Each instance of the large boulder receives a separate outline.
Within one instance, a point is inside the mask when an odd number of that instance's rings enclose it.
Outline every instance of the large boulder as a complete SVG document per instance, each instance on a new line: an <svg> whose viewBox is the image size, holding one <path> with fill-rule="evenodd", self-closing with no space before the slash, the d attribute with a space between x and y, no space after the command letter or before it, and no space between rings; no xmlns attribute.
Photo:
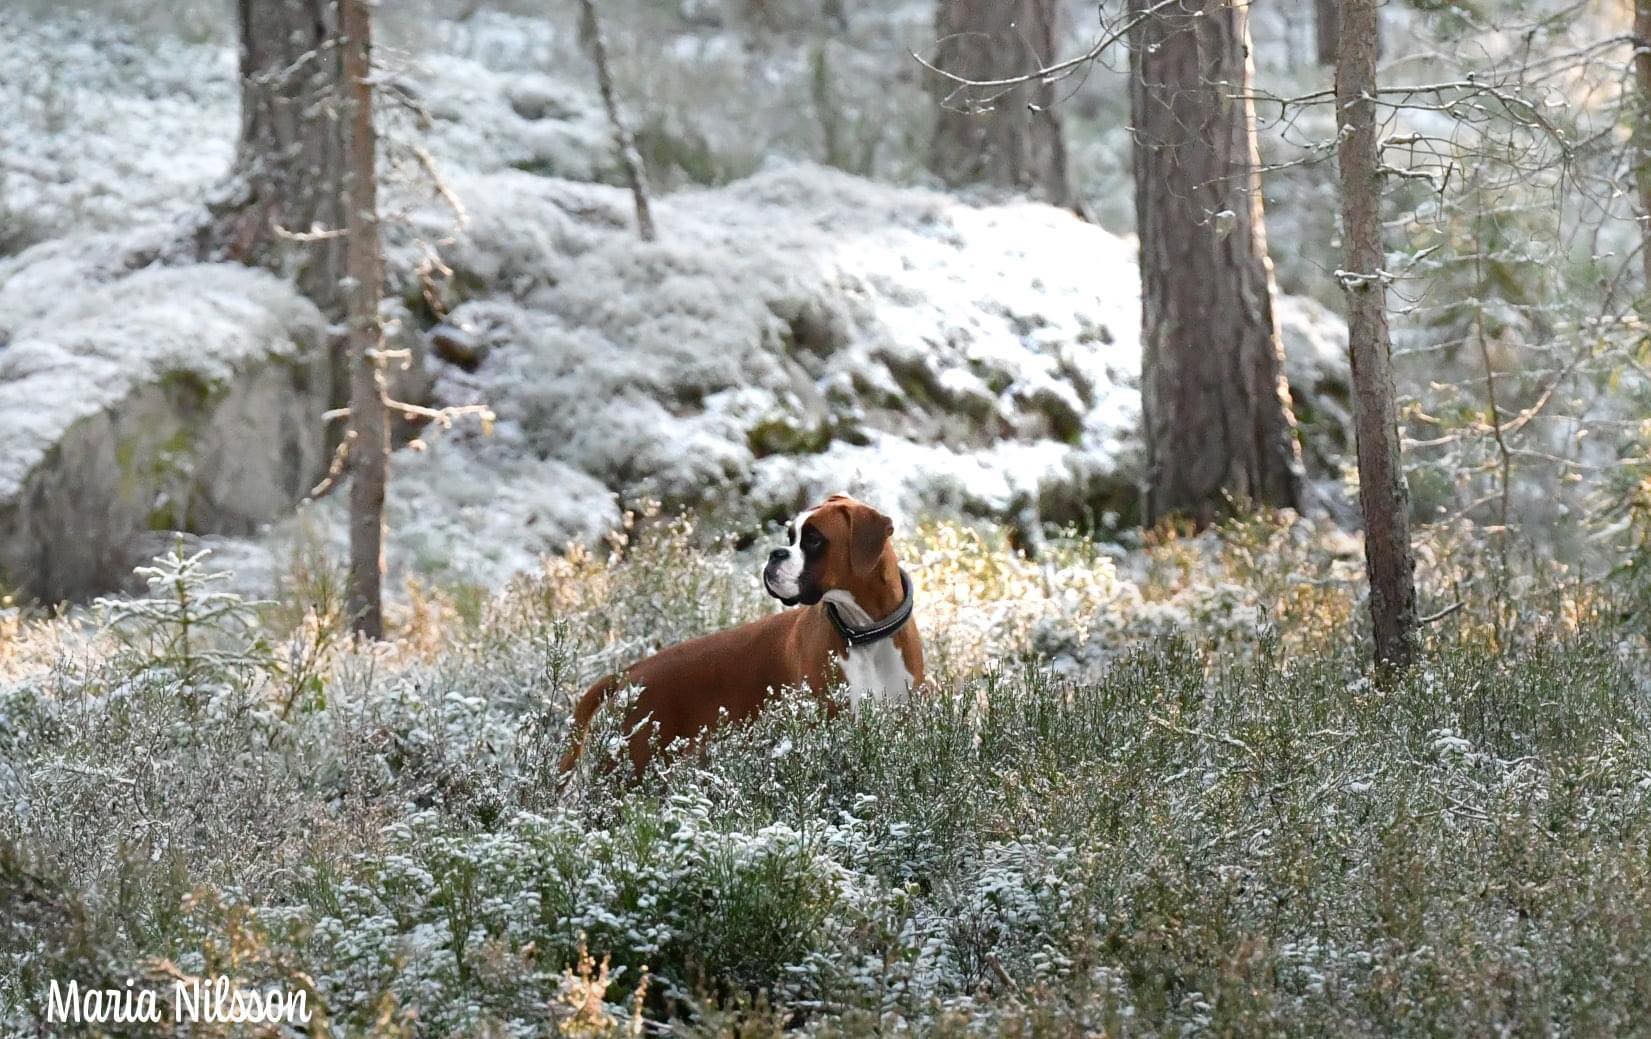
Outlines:
<svg viewBox="0 0 1651 1039"><path fill-rule="evenodd" d="M0 584L48 602L81 597L117 584L129 569L145 532L158 529L247 534L288 511L324 468L327 452L321 414L327 397L326 327L319 312L285 283L265 273L227 265L199 265L125 272L92 269L77 259L114 253L109 243L48 243L0 266L0 475Z"/></svg>

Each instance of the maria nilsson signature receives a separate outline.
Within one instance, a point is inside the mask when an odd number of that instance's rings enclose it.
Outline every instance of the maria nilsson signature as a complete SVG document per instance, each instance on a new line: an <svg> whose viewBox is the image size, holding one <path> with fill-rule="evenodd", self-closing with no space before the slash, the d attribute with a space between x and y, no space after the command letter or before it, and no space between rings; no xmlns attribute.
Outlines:
<svg viewBox="0 0 1651 1039"><path fill-rule="evenodd" d="M82 988L77 980L62 984L54 978L49 982L46 1022L67 1024L104 1023L161 1023L166 1022L308 1024L311 1016L305 991L288 991L277 988L243 988L227 975L199 979L173 981L169 1008L163 1007L159 995L166 989L140 986L131 978L121 988Z"/></svg>

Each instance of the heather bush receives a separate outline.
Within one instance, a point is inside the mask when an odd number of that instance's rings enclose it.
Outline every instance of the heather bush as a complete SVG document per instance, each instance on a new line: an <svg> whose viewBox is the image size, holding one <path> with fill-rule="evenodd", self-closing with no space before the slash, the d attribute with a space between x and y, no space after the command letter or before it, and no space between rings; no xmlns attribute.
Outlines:
<svg viewBox="0 0 1651 1039"><path fill-rule="evenodd" d="M1514 607L1473 599L1432 627L1426 661L1406 683L1378 690L1362 664L1356 554L1329 528L1269 519L1120 552L1065 538L1029 561L987 533L928 524L902 541L938 679L928 695L829 719L809 696L783 696L760 718L632 783L596 766L619 712L599 717L587 761L565 780L556 773L570 702L590 678L656 646L772 609L754 582L756 554L674 522L638 516L605 554L573 551L491 598L427 587L409 591L385 645L357 646L336 634L337 612L292 594L328 586L312 567L273 605L213 598L210 561L175 552L147 597L70 618L10 617L0 645L0 792L17 809L0 820L0 1023L28 1035L38 1027L48 980L236 976L307 992L331 1035L629 1034L658 1025L696 1034L1334 1034L1633 1033L1651 999L1651 757L1641 643L1610 625L1613 591L1551 582ZM1428 596L1445 601L1475 561L1470 531L1429 546ZM192 619L187 658L177 640L181 603L218 605Z"/></svg>

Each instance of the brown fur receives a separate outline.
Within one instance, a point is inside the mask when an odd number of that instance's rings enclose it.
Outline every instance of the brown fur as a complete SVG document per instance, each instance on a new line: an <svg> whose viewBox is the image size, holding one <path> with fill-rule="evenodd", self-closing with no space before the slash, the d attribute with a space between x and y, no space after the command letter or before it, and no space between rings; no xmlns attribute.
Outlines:
<svg viewBox="0 0 1651 1039"><path fill-rule="evenodd" d="M625 719L631 762L640 774L656 752L680 738L693 743L719 724L753 717L775 691L805 686L822 697L839 676L836 664L848 646L827 618L823 602L785 610L753 622L669 647L616 675L597 680L583 695L575 708L572 744L560 764L565 773L579 758L589 723L604 699L629 684L642 690ZM827 551L816 577L821 590L846 589L873 618L885 617L900 604L902 593L897 560L890 541L892 524L873 508L839 494L820 505L809 519L827 538ZM922 645L914 620L892 636L916 689L924 680Z"/></svg>

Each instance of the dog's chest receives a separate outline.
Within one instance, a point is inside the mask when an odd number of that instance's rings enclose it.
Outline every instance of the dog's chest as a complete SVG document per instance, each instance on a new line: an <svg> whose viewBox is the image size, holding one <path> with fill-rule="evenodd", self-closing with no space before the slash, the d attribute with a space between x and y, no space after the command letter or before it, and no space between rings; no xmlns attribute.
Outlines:
<svg viewBox="0 0 1651 1039"><path fill-rule="evenodd" d="M913 684L913 678L906 668L902 654L892 639L886 639L872 644L848 649L840 660L851 708L856 710L863 699L904 699Z"/></svg>

